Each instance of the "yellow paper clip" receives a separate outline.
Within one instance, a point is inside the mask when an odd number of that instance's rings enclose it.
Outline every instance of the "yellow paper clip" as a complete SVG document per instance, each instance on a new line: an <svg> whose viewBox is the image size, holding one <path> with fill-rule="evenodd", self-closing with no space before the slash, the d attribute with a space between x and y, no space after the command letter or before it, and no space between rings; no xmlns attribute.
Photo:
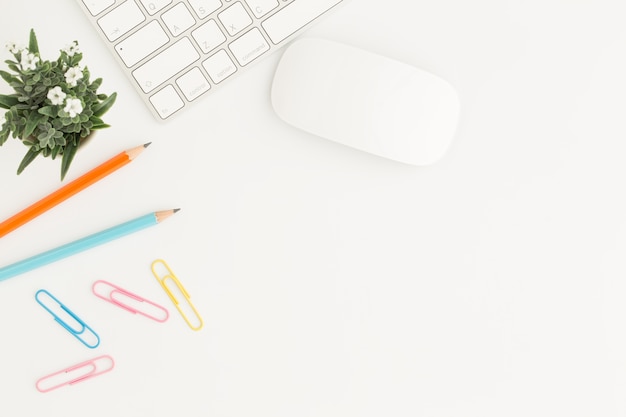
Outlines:
<svg viewBox="0 0 626 417"><path fill-rule="evenodd" d="M192 330L197 331L203 327L203 321L196 309L190 300L190 296L165 261L161 259L157 259L151 264L152 273L165 291L166 292L185 321ZM174 294L166 284L167 280L172 280L176 286L176 291L186 299L186 304L182 306ZM189 318L192 312L196 319L193 323ZM158 269L164 269L163 273L156 270ZM185 310L189 310L186 314Z"/></svg>

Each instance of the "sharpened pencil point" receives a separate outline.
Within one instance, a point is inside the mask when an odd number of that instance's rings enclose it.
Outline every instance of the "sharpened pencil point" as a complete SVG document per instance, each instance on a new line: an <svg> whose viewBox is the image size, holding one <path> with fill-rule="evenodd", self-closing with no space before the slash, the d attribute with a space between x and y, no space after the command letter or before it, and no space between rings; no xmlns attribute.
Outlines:
<svg viewBox="0 0 626 417"><path fill-rule="evenodd" d="M176 213L182 209L179 208L175 208L177 209L173 209L173 213Z"/></svg>
<svg viewBox="0 0 626 417"><path fill-rule="evenodd" d="M161 222L168 218L180 210L179 208L175 209L171 209L169 210L159 211L154 213L156 218L157 222Z"/></svg>
<svg viewBox="0 0 626 417"><path fill-rule="evenodd" d="M147 143L146 143L142 146L145 148L146 148L153 142L149 142Z"/></svg>

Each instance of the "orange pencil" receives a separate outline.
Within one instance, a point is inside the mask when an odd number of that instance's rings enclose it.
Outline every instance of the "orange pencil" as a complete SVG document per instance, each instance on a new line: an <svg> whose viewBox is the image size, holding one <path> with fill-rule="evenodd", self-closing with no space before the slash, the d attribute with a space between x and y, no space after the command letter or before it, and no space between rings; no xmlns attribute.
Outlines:
<svg viewBox="0 0 626 417"><path fill-rule="evenodd" d="M6 220L0 223L0 238L26 223L41 214L55 206L130 162L136 158L150 143L146 144L124 151L105 162L71 182L40 200Z"/></svg>

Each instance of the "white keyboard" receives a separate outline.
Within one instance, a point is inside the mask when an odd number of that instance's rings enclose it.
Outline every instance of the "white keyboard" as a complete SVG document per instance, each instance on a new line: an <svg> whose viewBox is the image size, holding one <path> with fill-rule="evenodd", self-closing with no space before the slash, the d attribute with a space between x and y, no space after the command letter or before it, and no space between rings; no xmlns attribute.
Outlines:
<svg viewBox="0 0 626 417"><path fill-rule="evenodd" d="M205 95L253 64L284 45L292 38L327 12L346 0L87 0L77 0L123 69L129 76L136 89L157 119L164 120L185 108L201 96Z"/></svg>

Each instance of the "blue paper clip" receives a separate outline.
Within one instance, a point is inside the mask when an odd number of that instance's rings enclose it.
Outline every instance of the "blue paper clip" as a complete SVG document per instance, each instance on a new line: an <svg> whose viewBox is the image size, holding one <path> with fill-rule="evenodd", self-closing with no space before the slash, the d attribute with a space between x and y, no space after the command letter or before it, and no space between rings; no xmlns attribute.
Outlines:
<svg viewBox="0 0 626 417"><path fill-rule="evenodd" d="M100 338L92 329L56 298L46 290L42 289L36 292L35 297L36 301L55 318L57 322L87 347L92 349L97 347L100 343ZM57 311L61 313L61 315L66 315L76 323L76 326L74 327L67 323L67 320L63 318L52 309L57 306ZM45 295L50 300L44 301L42 299L42 295ZM50 307L51 299L56 305L54 307Z"/></svg>

